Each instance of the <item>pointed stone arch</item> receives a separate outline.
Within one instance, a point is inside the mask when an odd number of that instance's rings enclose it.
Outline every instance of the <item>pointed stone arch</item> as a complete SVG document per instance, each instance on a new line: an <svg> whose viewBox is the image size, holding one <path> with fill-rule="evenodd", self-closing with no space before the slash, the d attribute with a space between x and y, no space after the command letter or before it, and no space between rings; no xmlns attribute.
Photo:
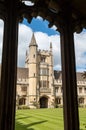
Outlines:
<svg viewBox="0 0 86 130"><path fill-rule="evenodd" d="M45 95L41 97L40 98L39 102L40 104L40 108L48 108L49 97Z"/></svg>
<svg viewBox="0 0 86 130"><path fill-rule="evenodd" d="M19 105L25 105L26 99L23 97L19 99Z"/></svg>

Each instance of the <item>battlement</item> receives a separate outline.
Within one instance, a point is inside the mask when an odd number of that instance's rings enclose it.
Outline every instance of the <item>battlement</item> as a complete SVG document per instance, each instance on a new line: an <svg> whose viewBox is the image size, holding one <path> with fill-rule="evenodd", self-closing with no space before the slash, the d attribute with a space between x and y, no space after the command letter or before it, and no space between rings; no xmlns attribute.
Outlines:
<svg viewBox="0 0 86 130"><path fill-rule="evenodd" d="M45 55L50 55L50 51L48 50L43 50L39 49L38 52L38 54Z"/></svg>

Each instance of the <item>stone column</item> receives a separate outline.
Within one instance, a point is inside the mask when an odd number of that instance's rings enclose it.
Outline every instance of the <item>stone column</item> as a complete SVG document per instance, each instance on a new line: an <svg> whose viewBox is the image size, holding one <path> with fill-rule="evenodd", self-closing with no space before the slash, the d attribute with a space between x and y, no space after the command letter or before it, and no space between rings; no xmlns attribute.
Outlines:
<svg viewBox="0 0 86 130"><path fill-rule="evenodd" d="M69 8L66 6L63 12L63 17L62 15L63 20L61 24L60 36L61 40L61 52L62 68L62 77L63 91L63 95L64 111L64 130L79 130L79 123L78 110L77 93L76 75L75 62L75 57L74 44L74 40L72 24L72 18L71 9L70 5Z"/></svg>
<svg viewBox="0 0 86 130"><path fill-rule="evenodd" d="M4 3L6 4L7 12L6 18L4 22L4 36L3 47L2 62L2 66L1 79L0 96L0 130L14 130L15 128L15 112L16 106L15 108L16 102L16 80L17 64L17 39L18 29L18 25L16 17L16 12L17 14L16 7L16 0L8 0Z"/></svg>

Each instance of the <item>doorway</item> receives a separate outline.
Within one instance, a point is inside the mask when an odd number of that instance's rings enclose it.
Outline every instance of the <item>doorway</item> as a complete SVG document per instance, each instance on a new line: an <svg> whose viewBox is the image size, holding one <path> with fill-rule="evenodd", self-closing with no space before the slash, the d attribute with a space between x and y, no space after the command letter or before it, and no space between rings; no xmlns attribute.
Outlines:
<svg viewBox="0 0 86 130"><path fill-rule="evenodd" d="M19 101L19 105L25 105L25 98L20 98Z"/></svg>
<svg viewBox="0 0 86 130"><path fill-rule="evenodd" d="M46 97L41 97L40 100L40 108L48 108L48 98Z"/></svg>

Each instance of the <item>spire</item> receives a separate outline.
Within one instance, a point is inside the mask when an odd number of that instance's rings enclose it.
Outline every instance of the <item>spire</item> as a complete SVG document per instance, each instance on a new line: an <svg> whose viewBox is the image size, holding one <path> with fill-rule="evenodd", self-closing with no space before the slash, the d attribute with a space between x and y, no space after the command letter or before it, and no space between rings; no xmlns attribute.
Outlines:
<svg viewBox="0 0 86 130"><path fill-rule="evenodd" d="M50 41L50 51L52 51L52 43Z"/></svg>
<svg viewBox="0 0 86 130"><path fill-rule="evenodd" d="M29 52L28 48L26 51L26 58L28 56Z"/></svg>
<svg viewBox="0 0 86 130"><path fill-rule="evenodd" d="M33 33L31 41L29 45L29 47L32 46L38 46L36 42L36 40L34 34L35 33Z"/></svg>

